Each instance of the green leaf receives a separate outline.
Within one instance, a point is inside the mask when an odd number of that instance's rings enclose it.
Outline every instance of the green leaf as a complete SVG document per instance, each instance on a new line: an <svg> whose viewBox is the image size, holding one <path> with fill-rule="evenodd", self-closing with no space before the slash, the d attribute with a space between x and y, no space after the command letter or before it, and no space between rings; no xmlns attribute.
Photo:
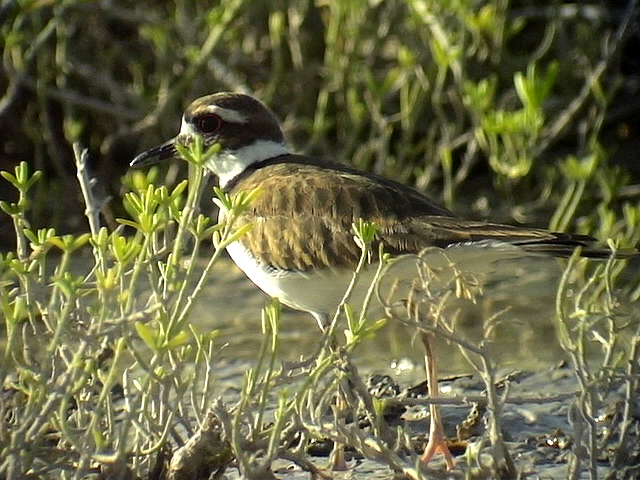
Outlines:
<svg viewBox="0 0 640 480"><path fill-rule="evenodd" d="M203 167L208 162L210 158L218 153L222 146L216 143L206 149L208 150L203 150L204 143L202 137L199 135L192 135L182 140L187 144L180 143L179 141L175 142L175 147L181 158L190 163L198 167Z"/></svg>
<svg viewBox="0 0 640 480"><path fill-rule="evenodd" d="M463 102L469 107L478 115L488 111L494 102L496 87L497 89L497 83L495 75L493 75L482 79L477 83L467 80L464 81L463 86Z"/></svg>
<svg viewBox="0 0 640 480"><path fill-rule="evenodd" d="M26 301L25 296L20 295L15 298L13 305L13 314L11 320L14 324L20 321L28 318L28 313Z"/></svg>
<svg viewBox="0 0 640 480"><path fill-rule="evenodd" d="M105 443L105 439L102 433L101 429L96 426L94 426L91 430L93 440L97 449L99 450L103 447Z"/></svg>
<svg viewBox="0 0 640 480"><path fill-rule="evenodd" d="M0 175L12 184L17 189L24 194L42 175L42 171L35 171L30 177L29 175L28 162L23 161L15 167L15 175L5 171L1 171Z"/></svg>
<svg viewBox="0 0 640 480"><path fill-rule="evenodd" d="M232 207L232 203L231 196L225 191L221 187L213 187L214 192L215 196L212 200L220 209L226 212L230 211Z"/></svg>
<svg viewBox="0 0 640 480"><path fill-rule="evenodd" d="M181 331L176 335L171 338L167 343L166 341L166 347L172 349L186 344L189 342L190 338L189 332L185 331Z"/></svg>
<svg viewBox="0 0 640 480"><path fill-rule="evenodd" d="M172 191L170 197L173 199L180 197L185 190L188 185L188 181L185 179L176 185Z"/></svg>
<svg viewBox="0 0 640 480"><path fill-rule="evenodd" d="M573 180L582 181L589 179L594 173L598 163L599 158L597 154L592 154L580 159L573 155L569 155L560 165L561 170L565 176Z"/></svg>
<svg viewBox="0 0 640 480"><path fill-rule="evenodd" d="M232 243L237 240L243 235L249 231L253 226L250 222L235 230L229 237L227 237L224 241L220 243L220 239L218 237L218 243L216 243L216 237L215 233L219 233L218 231L214 232L214 245L218 248L225 248Z"/></svg>
<svg viewBox="0 0 640 480"><path fill-rule="evenodd" d="M85 245L91 237L90 233L86 233L78 236L70 235L64 235L61 237L57 237L57 236L47 239L47 242L63 251L63 252L70 253Z"/></svg>
<svg viewBox="0 0 640 480"><path fill-rule="evenodd" d="M19 183L16 177L10 173L6 171L0 171L0 175L13 185L14 187L18 188L19 184Z"/></svg>
<svg viewBox="0 0 640 480"><path fill-rule="evenodd" d="M31 188L41 177L42 176L42 172L38 170L33 173L33 175L29 178L28 178L24 185L23 189L25 192Z"/></svg>
<svg viewBox="0 0 640 480"><path fill-rule="evenodd" d="M119 275L119 269L116 265L107 269L105 273L102 273L100 270L96 270L96 276L98 288L103 291L110 291L116 287L118 283Z"/></svg>
<svg viewBox="0 0 640 480"><path fill-rule="evenodd" d="M132 220L128 219L117 218L116 221L120 224L131 227L137 230L142 230L140 224Z"/></svg>
<svg viewBox="0 0 640 480"><path fill-rule="evenodd" d="M80 276L75 276L69 272L64 272L60 275L53 277L53 282L60 290L67 299L76 297L79 292L80 287L84 284L84 277Z"/></svg>
<svg viewBox="0 0 640 480"><path fill-rule="evenodd" d="M39 229L35 232L29 229L24 229L23 232L26 238L31 242L31 246L34 250L38 247L43 245L51 238L55 236L55 229L51 228L43 228Z"/></svg>
<svg viewBox="0 0 640 480"><path fill-rule="evenodd" d="M17 204L13 203L9 203L4 201L0 201L0 209L2 209L6 214L10 216L14 216L19 214L21 213L23 209L18 206Z"/></svg>
<svg viewBox="0 0 640 480"><path fill-rule="evenodd" d="M350 333L356 335L357 333L357 322L354 310L349 304L345 304L343 308L344 308L345 315L347 320L348 330Z"/></svg>
<svg viewBox="0 0 640 480"><path fill-rule="evenodd" d="M111 238L110 249L117 261L124 266L133 261L141 250L142 246L134 236L130 238L114 233Z"/></svg>
<svg viewBox="0 0 640 480"><path fill-rule="evenodd" d="M352 229L355 235L354 240L358 246L362 249L368 248L375 239L377 234L377 228L374 222L364 221L363 219L359 218L356 223L352 223Z"/></svg>
<svg viewBox="0 0 640 480"><path fill-rule="evenodd" d="M514 85L519 98L526 109L537 111L541 109L543 103L549 95L555 83L559 67L558 62L551 62L543 76L537 73L536 63L528 64L526 76L521 72L514 73Z"/></svg>
<svg viewBox="0 0 640 480"><path fill-rule="evenodd" d="M100 251L104 251L107 247L109 239L109 235L108 231L106 227L101 227L97 234L90 239L90 243Z"/></svg>
<svg viewBox="0 0 640 480"><path fill-rule="evenodd" d="M155 331L145 324L140 322L135 322L134 326L139 336L150 349L154 351L158 351L157 339L158 337Z"/></svg>
<svg viewBox="0 0 640 480"><path fill-rule="evenodd" d="M211 221L210 217L200 214L195 220L191 228L192 233L198 238L202 239L211 237L215 231L219 231L223 229L225 223L217 223L213 225L210 225Z"/></svg>

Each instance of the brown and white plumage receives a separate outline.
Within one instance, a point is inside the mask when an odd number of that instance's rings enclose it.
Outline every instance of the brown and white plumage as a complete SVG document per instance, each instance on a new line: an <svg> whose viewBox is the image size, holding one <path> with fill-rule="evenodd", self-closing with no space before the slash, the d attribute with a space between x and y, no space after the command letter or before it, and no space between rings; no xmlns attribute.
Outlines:
<svg viewBox="0 0 640 480"><path fill-rule="evenodd" d="M227 248L234 261L256 285L288 306L311 313L322 326L337 307L349 283L361 253L353 238L352 225L360 219L374 222L377 228L377 242L384 244L384 251L392 255L416 254L430 247L438 247L448 253L460 252L458 268L479 272L497 267L500 259L537 255L569 256L579 246L584 256L604 258L610 255L609 250L596 247L592 237L460 219L419 192L407 186L335 163L327 163L291 153L285 144L282 132L274 115L261 103L246 94L218 93L197 99L185 109L180 133L176 138L135 158L131 165L140 165L176 155L174 143L189 144L196 135L203 138L205 145L220 144L220 151L207 164L225 190L232 194L260 189L258 196L237 220L239 225L252 223L250 231ZM444 453L448 468L452 468L453 461L444 440L438 407L431 405L432 421L429 441L422 460L428 461L438 449ZM430 354L429 335L423 333L430 395L437 395L435 366ZM360 283L365 289L355 289L353 298L356 305L373 278L375 265L364 271ZM371 262L376 264L378 247L373 245Z"/></svg>
<svg viewBox="0 0 640 480"><path fill-rule="evenodd" d="M610 250L593 247L594 239L584 235L576 235L461 219L412 188L340 165L318 162L303 156L286 154L252 165L225 187L231 193L248 192L257 187L260 189L259 198L238 221L242 223L253 223L253 229L241 239L241 243L262 263L276 269L306 271L325 268L330 269L342 268L353 270L357 264L361 251L353 239L352 225L359 219L375 222L377 229L377 238L373 250L377 254L377 243L383 243L385 252L394 255L419 252L428 247L446 248L455 245L491 241L507 243L519 247L524 251L545 254L568 256L578 247L583 247L583 255L600 257L610 255Z"/></svg>

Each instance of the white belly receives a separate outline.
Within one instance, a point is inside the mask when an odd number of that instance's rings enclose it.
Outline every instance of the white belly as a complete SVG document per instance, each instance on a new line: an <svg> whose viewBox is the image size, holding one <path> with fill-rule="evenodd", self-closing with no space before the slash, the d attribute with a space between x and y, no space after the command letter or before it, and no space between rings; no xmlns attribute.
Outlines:
<svg viewBox="0 0 640 480"><path fill-rule="evenodd" d="M269 268L261 264L237 241L227 247L228 253L241 270L261 289L270 296L279 298L282 303L292 308L313 314L316 318L329 316L334 313L341 301L353 277L353 272L348 270L335 271L329 270L304 272L298 271L280 271ZM366 270L362 272L349 299L349 303L356 308L360 308L370 285L374 278L377 265L369 265Z"/></svg>
<svg viewBox="0 0 640 480"><path fill-rule="evenodd" d="M408 255L398 257L385 267L373 295L369 311L379 308L378 293L386 306L406 300L414 282L426 283L430 292L437 295L439 291L456 290L456 278L469 283L477 294L487 280L499 280L505 277L516 277L520 261L525 257L537 257L536 263L546 256L529 253L511 245L498 242L479 242L471 244L459 244L443 249L436 248L423 252L420 256ZM282 303L292 308L311 313L321 324L334 314L353 278L353 272L348 270L328 270L304 272L275 270L259 263L239 242L235 242L226 248L233 260L256 285L270 296L279 298ZM348 300L351 306L360 311L379 264L370 264L362 271Z"/></svg>

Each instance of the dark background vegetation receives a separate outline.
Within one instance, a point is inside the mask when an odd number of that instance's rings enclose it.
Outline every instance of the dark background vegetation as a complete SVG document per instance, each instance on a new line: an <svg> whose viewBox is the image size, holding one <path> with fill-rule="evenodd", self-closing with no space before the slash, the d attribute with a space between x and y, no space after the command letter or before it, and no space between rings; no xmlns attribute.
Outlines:
<svg viewBox="0 0 640 480"><path fill-rule="evenodd" d="M251 92L274 109L294 149L337 159L415 186L463 216L583 232L625 247L640 245L640 181L639 142L640 38L637 0L607 2L426 0L173 1L0 0L1 63L0 76L0 170L16 172L0 179L0 375L0 477L77 478L193 478L189 468L222 473L233 456L244 479L273 478L273 461L282 459L320 476L305 451L312 439L330 439L411 478L423 478L412 459L396 453L413 449L404 434L387 441L381 415L349 355L384 324L339 312L308 367L279 367L279 306L269 302L259 323L232 323L221 313L213 330L208 312L198 325L195 306L225 247L234 238L233 219L247 204L219 196L231 220L216 226L195 209L203 170L192 168L188 190L184 162L174 161L132 176L127 165L136 154L177 134L182 108L199 95L225 90ZM431 292L428 280L410 292L411 308L390 319L456 344L481 378L488 405L485 434L465 456L472 477L481 448L488 447L494 461L486 478L513 478L533 466L566 463L567 478L578 478L587 468L592 479L608 460L608 478L637 478L637 413L640 334L635 307L640 297L637 261L580 262L573 257L562 276L553 300L543 302L511 282L506 297L494 296L472 312L482 340L470 342L458 326L457 307L446 290ZM569 362L521 399L500 392L490 349L500 323L515 325L522 346L547 315L554 317L544 341L557 342ZM549 456L548 443L525 431L514 468L502 439L500 410L508 402L525 405L556 389L566 374L580 386L573 394L545 401L572 430L567 452ZM232 329L260 332L262 347L252 350L252 368L232 360L234 381L225 369ZM73 144L87 147L95 187L81 174L84 198L76 178ZM477 285L454 265L457 296ZM354 386L344 411L337 409L334 394L346 384ZM400 406L430 403L400 394L393 396ZM341 420L360 417L365 410L372 429ZM523 318L509 309L518 296L527 308ZM521 459L522 446L545 460ZM45 175L28 178L23 161ZM300 369L300 384L291 384L290 372ZM185 449L196 439L205 451ZM344 323L345 345L335 342ZM228 408L216 398L236 399ZM597 349L602 361L589 358ZM200 155L190 151L192 165Z"/></svg>
<svg viewBox="0 0 640 480"><path fill-rule="evenodd" d="M480 1L355 0L342 2L301 0L260 2L246 0L151 2L127 1L2 1L0 11L2 66L0 70L0 170L10 170L22 160L47 173L33 194L32 226L54 226L63 233L85 228L71 145L76 141L89 149L92 168L104 202L105 221L122 214L115 199L122 194L121 178L135 154L176 134L182 109L199 95L226 90L250 92L268 104L282 121L289 141L297 150L345 161L417 186L462 215L544 225L573 179L570 167L595 162L586 175L586 187L572 216L584 219L571 229L595 230L591 218L602 204L619 213L620 201L639 201L640 36L636 3L625 1L562 2ZM518 71L525 75L534 66L541 102L532 108L537 124L528 117L510 118L524 109L513 80ZM9 217L1 216L0 239L9 246L13 234ZM1 182L0 198L11 199L13 193L8 183Z"/></svg>

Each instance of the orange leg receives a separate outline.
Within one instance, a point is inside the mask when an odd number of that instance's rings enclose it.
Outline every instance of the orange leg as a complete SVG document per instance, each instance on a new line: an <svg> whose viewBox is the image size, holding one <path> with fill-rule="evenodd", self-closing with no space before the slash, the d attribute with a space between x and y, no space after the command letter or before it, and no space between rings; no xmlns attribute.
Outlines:
<svg viewBox="0 0 640 480"><path fill-rule="evenodd" d="M330 468L334 471L344 471L348 470L348 466L346 462L344 445L341 443L336 441L331 452L329 462L330 460ZM339 388L337 394L334 415L336 415L336 419L343 427L345 422L344 417L344 412L346 409L346 402L343 391Z"/></svg>
<svg viewBox="0 0 640 480"><path fill-rule="evenodd" d="M448 471L453 470L455 465L454 459L449 450L444 433L440 413L440 409L439 405L432 403L430 406L430 426L428 442L421 457L421 461L426 464L437 452L441 452L444 456L445 461ZM439 397L439 391L437 378L436 361L432 351L431 344L432 335L425 332L421 332L421 339L425 349L425 362L428 392L431 399Z"/></svg>

